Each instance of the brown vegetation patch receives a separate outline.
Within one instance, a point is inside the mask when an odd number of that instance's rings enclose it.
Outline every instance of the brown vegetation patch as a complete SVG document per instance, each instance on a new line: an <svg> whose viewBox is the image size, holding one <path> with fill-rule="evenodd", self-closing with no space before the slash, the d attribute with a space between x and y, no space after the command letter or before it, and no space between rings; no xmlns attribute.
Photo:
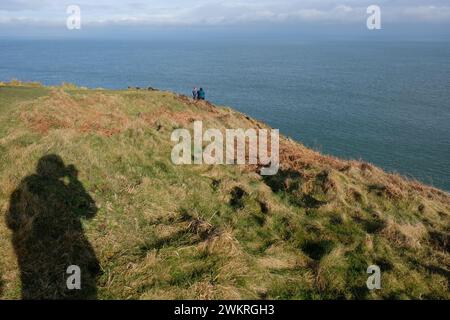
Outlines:
<svg viewBox="0 0 450 320"><path fill-rule="evenodd" d="M309 149L303 146L286 139L280 139L280 166L284 168L288 168L298 170L302 170L313 166L322 168L329 167L338 170L342 170L348 162L332 157L328 156L324 156L317 152Z"/></svg>
<svg viewBox="0 0 450 320"><path fill-rule="evenodd" d="M175 126L182 126L187 128L192 127L194 121L211 119L216 115L206 112L196 112L191 109L186 109L182 111L172 111L165 107L161 107L153 111L144 113L142 113L139 117L152 126L158 125L161 120L165 120L171 122Z"/></svg>
<svg viewBox="0 0 450 320"><path fill-rule="evenodd" d="M418 223L414 225L410 224L399 224L391 219L387 219L385 226L381 233L384 236L393 244L399 247L403 247L415 249L420 248L422 244L423 239L427 233L426 229L422 223Z"/></svg>
<svg viewBox="0 0 450 320"><path fill-rule="evenodd" d="M62 90L56 89L51 92L50 96L31 104L31 108L27 111L23 111L20 116L27 126L37 131L42 134L46 134L53 129L73 129L85 133L95 133L105 136L110 136L122 132L126 127L128 123L128 119L124 113L119 109L117 98L98 93L83 97L78 101Z"/></svg>
<svg viewBox="0 0 450 320"><path fill-rule="evenodd" d="M203 111L214 113L219 113L219 112L218 108L208 101L204 100L205 101L199 100L194 100L184 95L176 95L177 99L184 104L195 108L200 109Z"/></svg>

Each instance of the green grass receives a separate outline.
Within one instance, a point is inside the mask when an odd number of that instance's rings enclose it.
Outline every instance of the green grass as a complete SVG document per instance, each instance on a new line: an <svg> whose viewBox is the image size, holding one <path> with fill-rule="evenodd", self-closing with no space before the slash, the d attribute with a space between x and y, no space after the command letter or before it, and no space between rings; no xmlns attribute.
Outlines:
<svg viewBox="0 0 450 320"><path fill-rule="evenodd" d="M245 128L254 126L254 121L233 110L196 103L168 92L136 90L111 91L82 89L67 85L58 89L14 83L0 85L0 224L0 299L16 299L27 296L58 298L72 296L57 286L57 296L51 296L45 286L28 288L20 271L31 267L29 259L17 260L31 250L34 261L43 271L51 267L49 249L40 246L54 235L55 257L63 265L70 262L71 254L78 254L82 265L88 265L87 256L83 255L87 245L91 246L100 270L95 273L94 290L80 298L117 299L312 299L449 299L449 232L450 196L444 192L386 173L371 165L319 156L299 144L282 139L282 152L293 152L300 165L285 160L277 176L262 178L252 167L232 166L174 166L170 159L172 129L180 127L192 128L192 119L203 120L205 126L217 128ZM57 191L49 191L45 202L39 202L26 177L33 175L40 158L51 154L58 155L66 165L73 164L78 171L79 191L59 196ZM71 239L65 217L83 212L83 194L89 194L97 209L93 217L81 218L77 232L84 242ZM33 214L23 218L21 229L15 231L6 224L13 191L22 189L21 205ZM382 268L382 290L370 291L366 288L366 269L373 263ZM34 234L39 215L46 210L61 210L60 216L40 225L38 234ZM53 281L51 275L34 280ZM43 191L51 184L39 181Z"/></svg>

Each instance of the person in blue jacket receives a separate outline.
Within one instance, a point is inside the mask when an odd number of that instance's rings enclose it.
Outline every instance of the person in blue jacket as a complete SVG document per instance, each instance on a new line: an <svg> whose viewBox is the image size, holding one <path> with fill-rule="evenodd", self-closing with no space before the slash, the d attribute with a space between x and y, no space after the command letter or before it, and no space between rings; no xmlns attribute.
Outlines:
<svg viewBox="0 0 450 320"><path fill-rule="evenodd" d="M203 88L200 88L198 92L198 99L201 100L205 100L205 92Z"/></svg>

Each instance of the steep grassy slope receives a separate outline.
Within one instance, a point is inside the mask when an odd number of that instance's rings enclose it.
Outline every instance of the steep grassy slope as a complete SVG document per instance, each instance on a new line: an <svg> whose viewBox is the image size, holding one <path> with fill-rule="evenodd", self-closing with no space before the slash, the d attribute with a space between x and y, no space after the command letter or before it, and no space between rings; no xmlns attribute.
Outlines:
<svg viewBox="0 0 450 320"><path fill-rule="evenodd" d="M193 120L203 120L205 128L254 128L266 126L230 109L191 100L168 92L136 90L113 91L81 89L69 86L54 88L16 84L0 84L0 298L12 299L28 296L39 296L44 281L62 281L34 273L34 281L24 279L36 270L43 273L56 264L45 251L53 250L52 257L63 267L66 252L76 253L80 260L97 260L99 266L88 297L136 299L196 298L215 299L304 299L449 298L449 274L450 194L387 173L369 164L326 157L284 137L280 142L281 169L275 177L261 177L253 166L174 166L170 159L171 148L170 135L175 128L192 128ZM36 176L36 167L43 156L58 155L66 165L74 165L68 181L50 184ZM34 197L43 189L67 199L63 205L49 195L45 209L58 213L45 221L32 214L15 222L12 207L39 213L35 206L43 205ZM80 203L84 187L97 209L79 225L65 210L72 203ZM382 290L368 291L366 267L375 263L382 269ZM81 182L75 192L67 194L60 191L77 179ZM55 230L69 230L71 225L75 235L62 237Z"/></svg>

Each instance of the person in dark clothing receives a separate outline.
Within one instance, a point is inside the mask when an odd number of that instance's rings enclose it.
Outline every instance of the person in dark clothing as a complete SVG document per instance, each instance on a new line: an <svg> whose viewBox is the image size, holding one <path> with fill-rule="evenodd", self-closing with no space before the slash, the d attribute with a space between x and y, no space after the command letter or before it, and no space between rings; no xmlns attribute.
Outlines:
<svg viewBox="0 0 450 320"><path fill-rule="evenodd" d="M200 88L200 90L198 92L198 99L201 100L205 100L205 95L206 95L204 90L202 89L204 88Z"/></svg>

